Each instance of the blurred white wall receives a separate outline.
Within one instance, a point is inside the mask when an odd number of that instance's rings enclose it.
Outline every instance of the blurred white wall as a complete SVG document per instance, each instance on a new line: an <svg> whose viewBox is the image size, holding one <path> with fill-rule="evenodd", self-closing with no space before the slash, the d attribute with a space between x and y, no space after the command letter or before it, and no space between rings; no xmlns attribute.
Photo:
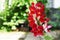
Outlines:
<svg viewBox="0 0 60 40"><path fill-rule="evenodd" d="M5 0L0 0L0 11L2 11L5 7L4 2L5 4Z"/></svg>
<svg viewBox="0 0 60 40"><path fill-rule="evenodd" d="M60 6L60 0L54 0L54 8L59 8Z"/></svg>
<svg viewBox="0 0 60 40"><path fill-rule="evenodd" d="M46 7L49 8L59 8L60 6L60 0L47 0L48 2Z"/></svg>
<svg viewBox="0 0 60 40"><path fill-rule="evenodd" d="M5 8L5 0L0 0L0 11L3 11ZM12 1L13 0L9 0L9 8L10 8Z"/></svg>

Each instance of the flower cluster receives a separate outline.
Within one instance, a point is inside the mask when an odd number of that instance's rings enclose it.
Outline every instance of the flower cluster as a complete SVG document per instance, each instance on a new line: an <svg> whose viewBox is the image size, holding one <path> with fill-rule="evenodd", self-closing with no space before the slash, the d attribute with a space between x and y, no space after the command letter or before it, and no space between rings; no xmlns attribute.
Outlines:
<svg viewBox="0 0 60 40"><path fill-rule="evenodd" d="M43 3L39 2L35 4L33 2L32 4L29 8L30 11L29 12L28 16L29 26L32 28L31 32L33 32L35 36L40 35L44 35L44 31L49 32L50 31L49 28L52 28L50 27L52 26L47 24L49 20L50 19L46 17L45 12L45 7Z"/></svg>

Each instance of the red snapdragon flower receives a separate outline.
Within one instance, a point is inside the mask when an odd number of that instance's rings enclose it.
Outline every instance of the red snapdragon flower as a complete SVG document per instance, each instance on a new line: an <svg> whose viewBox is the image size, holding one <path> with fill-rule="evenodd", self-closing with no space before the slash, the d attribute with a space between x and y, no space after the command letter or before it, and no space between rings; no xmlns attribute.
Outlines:
<svg viewBox="0 0 60 40"><path fill-rule="evenodd" d="M44 34L44 31L48 32L47 31L50 31L48 30L49 29L49 27L51 28L51 26L48 26L47 22L50 20L48 18L47 19L45 14L45 7L44 4L42 2L39 2L35 4L33 2L32 5L29 8L30 11L29 11L29 14L28 14L28 21L29 21L29 25L32 29L31 32L34 33L35 36L37 36L37 35L43 35ZM43 23L44 23L44 24ZM43 24L43 25L42 24Z"/></svg>

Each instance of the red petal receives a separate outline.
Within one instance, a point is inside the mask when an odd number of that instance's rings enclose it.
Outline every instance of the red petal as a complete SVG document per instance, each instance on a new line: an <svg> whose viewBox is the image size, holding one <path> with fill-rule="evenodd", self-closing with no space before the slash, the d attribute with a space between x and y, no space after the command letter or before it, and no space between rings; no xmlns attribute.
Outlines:
<svg viewBox="0 0 60 40"><path fill-rule="evenodd" d="M37 5L35 6L39 7L43 4L40 2L39 2L35 4Z"/></svg>
<svg viewBox="0 0 60 40"><path fill-rule="evenodd" d="M34 2L32 2L32 6L34 6Z"/></svg>
<svg viewBox="0 0 60 40"><path fill-rule="evenodd" d="M44 20L48 22L48 21L51 19L47 18Z"/></svg>
<svg viewBox="0 0 60 40"><path fill-rule="evenodd" d="M38 30L39 29L43 31L43 29L44 31L43 26L38 26Z"/></svg>

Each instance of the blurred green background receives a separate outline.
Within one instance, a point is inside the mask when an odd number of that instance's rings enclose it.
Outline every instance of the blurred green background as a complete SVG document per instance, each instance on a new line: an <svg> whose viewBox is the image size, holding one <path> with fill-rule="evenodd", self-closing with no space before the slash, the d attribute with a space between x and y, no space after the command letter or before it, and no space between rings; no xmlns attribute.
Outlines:
<svg viewBox="0 0 60 40"><path fill-rule="evenodd" d="M24 28L25 31L26 29L29 30L27 17L28 17L29 6L30 6L32 2L37 3L35 2L40 2L41 1L46 7L47 2L48 4L47 0L5 0L4 3L4 8L1 12L0 10L0 30L3 31L7 31L18 30L16 29L20 30L18 29L22 27L23 28ZM60 22L60 16L56 13L55 12L54 17L58 18L56 19L58 20L52 21L52 18L49 22L49 25L50 23L53 27L54 30L58 25L59 27L60 23L59 20ZM46 13L47 17L51 18L50 12L50 8L45 8ZM1 2L0 4L2 4ZM56 22L55 23L55 21L56 21Z"/></svg>

